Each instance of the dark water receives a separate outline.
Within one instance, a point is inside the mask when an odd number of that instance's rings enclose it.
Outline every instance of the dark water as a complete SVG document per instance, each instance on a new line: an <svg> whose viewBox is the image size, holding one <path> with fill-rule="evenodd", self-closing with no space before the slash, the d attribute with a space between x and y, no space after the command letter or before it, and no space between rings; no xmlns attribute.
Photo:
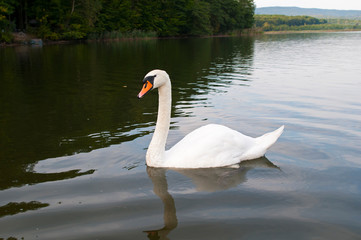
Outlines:
<svg viewBox="0 0 361 240"><path fill-rule="evenodd" d="M0 48L0 239L14 238L19 239L299 239L361 239L361 32L347 33L301 34L235 38L149 40L38 47ZM157 94L153 92L140 101L136 98L143 76L154 68L165 69L171 76L173 88L173 105L171 129L167 146L171 146L192 130L207 123L221 123L251 136L257 136L285 124L285 132L264 158L242 163L239 169L168 170L147 168L145 164L145 153L153 132L157 111Z"/></svg>

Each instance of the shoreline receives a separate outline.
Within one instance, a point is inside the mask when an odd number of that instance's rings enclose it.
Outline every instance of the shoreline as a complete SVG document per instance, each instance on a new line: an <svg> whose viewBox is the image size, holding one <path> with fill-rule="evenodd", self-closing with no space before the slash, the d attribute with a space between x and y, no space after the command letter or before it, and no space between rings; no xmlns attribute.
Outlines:
<svg viewBox="0 0 361 240"><path fill-rule="evenodd" d="M326 30L292 30L274 31L265 31L261 34L268 35L285 34L305 33L325 33L342 32L360 32L361 30L359 29L328 29Z"/></svg>
<svg viewBox="0 0 361 240"><path fill-rule="evenodd" d="M321 33L344 32L360 32L360 29L329 29L327 30L295 30L273 31L247 31L243 33L239 34L222 34L218 35L196 36L184 36L162 37L132 37L118 38L110 39L112 38L98 39L93 39L71 40L58 40L54 41L48 40L44 40L42 45L59 45L79 43L90 42L102 42L125 41L149 40L160 39L174 39L197 38L211 38L234 37L238 37L266 35L291 34L295 34L300 33L300 34L315 33ZM28 39L23 41L18 41L11 43L0 43L0 48L6 47L29 46L40 46L28 43L32 39Z"/></svg>
<svg viewBox="0 0 361 240"><path fill-rule="evenodd" d="M28 46L32 46L36 47L37 46L56 45L73 44L77 43L100 42L114 42L127 41L150 40L173 39L178 39L201 38L217 38L230 37L249 36L260 35L264 32L250 31L236 34L205 35L203 36L180 36L158 37L134 37L114 38L92 39L70 40L54 40L56 41L48 40L42 40L42 45L32 44L31 45L30 41L37 38L28 38L20 40L16 40L12 43L0 43L0 48L7 47Z"/></svg>

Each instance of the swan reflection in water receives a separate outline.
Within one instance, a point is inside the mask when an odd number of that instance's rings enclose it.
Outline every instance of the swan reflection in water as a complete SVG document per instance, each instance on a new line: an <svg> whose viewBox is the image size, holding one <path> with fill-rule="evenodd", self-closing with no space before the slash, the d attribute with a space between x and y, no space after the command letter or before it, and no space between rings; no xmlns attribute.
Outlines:
<svg viewBox="0 0 361 240"><path fill-rule="evenodd" d="M148 234L148 238L152 240L159 239L168 239L167 236L171 231L177 227L178 223L175 204L173 197L168 193L168 185L166 177L166 171L171 170L179 173L190 178L196 187L197 191L201 191L212 192L224 190L237 186L242 183L247 181L246 175L249 170L256 168L270 168L281 169L264 157L252 160L243 161L235 167L208 168L200 169L175 169L159 168L147 167L147 172L149 177L153 183L154 187L153 192L162 200L164 207L164 227L160 229L144 231Z"/></svg>

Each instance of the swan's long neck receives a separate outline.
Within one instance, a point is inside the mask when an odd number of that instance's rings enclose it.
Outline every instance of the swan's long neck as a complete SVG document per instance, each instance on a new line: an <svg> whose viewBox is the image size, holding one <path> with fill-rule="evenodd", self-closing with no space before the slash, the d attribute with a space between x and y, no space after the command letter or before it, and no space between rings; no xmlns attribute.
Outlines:
<svg viewBox="0 0 361 240"><path fill-rule="evenodd" d="M163 162L164 154L165 150L165 146L169 130L171 113L171 84L169 79L165 84L158 88L159 100L157 121L155 131L148 149L146 156L146 161L148 166L157 167L161 167Z"/></svg>

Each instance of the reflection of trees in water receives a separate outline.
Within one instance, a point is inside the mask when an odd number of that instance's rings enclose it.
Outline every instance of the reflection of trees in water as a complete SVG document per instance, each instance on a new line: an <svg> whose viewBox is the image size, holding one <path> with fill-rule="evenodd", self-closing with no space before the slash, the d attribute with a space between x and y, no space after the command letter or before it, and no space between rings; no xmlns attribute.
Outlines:
<svg viewBox="0 0 361 240"><path fill-rule="evenodd" d="M33 201L29 202L11 202L6 205L2 206L0 206L0 218L5 216L12 215L13 215L31 210L35 210L49 206L49 204L47 203L43 203L36 201Z"/></svg>
<svg viewBox="0 0 361 240"><path fill-rule="evenodd" d="M195 185L198 191L205 191L209 192L220 191L235 187L242 183L247 181L246 175L249 170L256 168L270 168L281 169L264 157L258 159L245 161L241 162L238 166L231 167L196 169L177 169L155 168L147 167L147 172L149 177L153 183L154 187L153 192L163 201L164 211L164 227L159 229L143 231L147 233L149 239L168 239L167 235L174 229L177 227L178 223L175 203L173 198L168 191L168 185L166 175L166 171L175 171L190 178Z"/></svg>
<svg viewBox="0 0 361 240"><path fill-rule="evenodd" d="M83 172L80 170L72 170L64 172L54 173L38 173L25 170L19 172L12 172L8 173L4 172L0 181L0 190L2 190L14 187L20 187L26 185L31 185L40 183L70 179L85 175L92 174L96 171L94 170L90 170Z"/></svg>

